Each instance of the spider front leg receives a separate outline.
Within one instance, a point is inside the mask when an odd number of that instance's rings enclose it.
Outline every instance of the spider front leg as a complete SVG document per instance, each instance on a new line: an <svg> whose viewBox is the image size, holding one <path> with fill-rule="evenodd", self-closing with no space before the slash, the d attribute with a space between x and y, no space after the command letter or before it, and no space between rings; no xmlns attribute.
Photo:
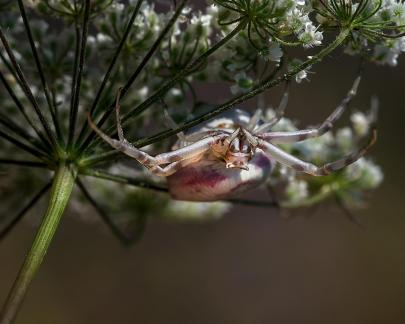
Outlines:
<svg viewBox="0 0 405 324"><path fill-rule="evenodd" d="M372 133L372 136L366 146L338 160L324 165L319 167L311 163L306 162L299 159L289 154L277 147L263 140L259 139L258 147L269 154L271 158L273 158L280 163L299 171L316 176L323 176L339 170L353 163L366 154L370 147L374 145L377 137L377 133L375 128Z"/></svg>
<svg viewBox="0 0 405 324"><path fill-rule="evenodd" d="M353 98L356 94L358 86L360 81L360 77L357 77L352 87L346 96L340 104L322 124L319 128L302 130L295 131L289 132L273 132L265 133L258 135L261 138L272 143L292 143L302 141L311 138L318 137L324 134L330 130L333 126L335 122L339 119ZM261 132L255 132L258 134Z"/></svg>
<svg viewBox="0 0 405 324"><path fill-rule="evenodd" d="M188 165L189 164L193 163L201 158L203 154L199 154L201 155L197 155L192 158L187 159L179 161L173 162L163 167L159 166L153 166L148 168L150 172L157 176L162 176L167 177L173 174L182 168Z"/></svg>
<svg viewBox="0 0 405 324"><path fill-rule="evenodd" d="M116 106L116 119L118 136L119 140L113 139L99 129L95 124L89 114L88 121L91 127L100 137L114 148L135 159L146 167L155 174L161 176L167 176L174 173L181 167L190 162L191 163L205 152L210 149L212 144L220 141L227 134L220 134L215 136L207 137L174 151L160 154L154 157L138 149L125 139L120 118L120 107L119 103L120 95L120 90L117 95ZM159 165L169 164L163 167ZM187 163L183 161L187 159Z"/></svg>

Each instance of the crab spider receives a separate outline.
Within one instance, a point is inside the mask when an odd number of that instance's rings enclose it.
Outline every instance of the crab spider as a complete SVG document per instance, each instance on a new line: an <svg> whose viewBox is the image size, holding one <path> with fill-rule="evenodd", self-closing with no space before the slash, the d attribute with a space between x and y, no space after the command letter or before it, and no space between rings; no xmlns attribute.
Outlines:
<svg viewBox="0 0 405 324"><path fill-rule="evenodd" d="M319 167L311 163L303 161L284 151L274 144L297 142L320 136L329 131L344 111L355 95L360 81L358 77L342 102L318 128L286 132L270 132L271 129L281 118L288 99L288 92L284 94L274 118L267 122L263 122L261 117L262 113L259 108L252 117L246 112L237 109L209 122L203 126L188 133L180 133L172 151L152 156L136 148L125 139L121 125L120 118L119 93L117 97L116 110L118 140L108 136L99 129L89 117L89 123L96 133L114 148L135 159L147 168L155 175L167 177L170 195L175 199L194 201L211 201L227 198L235 194L257 186L264 182L271 172L276 162L283 164L300 172L304 172L314 176L322 176L341 169L357 160L365 154L377 139L375 130L366 146L338 160ZM177 126L169 117L168 124L173 128Z"/></svg>

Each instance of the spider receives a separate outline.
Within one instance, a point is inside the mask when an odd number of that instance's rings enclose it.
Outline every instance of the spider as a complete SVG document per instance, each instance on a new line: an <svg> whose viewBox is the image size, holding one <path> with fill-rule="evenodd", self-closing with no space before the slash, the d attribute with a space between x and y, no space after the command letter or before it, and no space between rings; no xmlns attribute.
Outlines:
<svg viewBox="0 0 405 324"><path fill-rule="evenodd" d="M338 160L319 167L311 163L303 161L284 151L274 144L293 143L320 136L329 131L337 120L342 114L356 93L360 80L359 76L344 99L322 124L317 128L286 132L273 132L269 130L282 118L283 112L288 100L288 92L285 92L274 117L265 123L261 117L262 113L259 108L252 116L246 112L238 109L219 118L214 119L202 126L187 133L178 133L178 140L170 152L159 154L154 157L145 152L138 149L125 139L120 119L119 93L117 97L116 112L118 140L110 137L101 131L89 117L89 124L100 137L114 148L135 159L155 175L167 177L169 192L173 199L192 201L214 201L231 197L238 193L251 189L260 185L268 178L276 162L280 163L297 171L302 172L315 176L324 176L341 169L362 157L376 141L376 130L374 129L368 144L357 151L351 153ZM165 111L167 121L170 128L176 128L176 124Z"/></svg>

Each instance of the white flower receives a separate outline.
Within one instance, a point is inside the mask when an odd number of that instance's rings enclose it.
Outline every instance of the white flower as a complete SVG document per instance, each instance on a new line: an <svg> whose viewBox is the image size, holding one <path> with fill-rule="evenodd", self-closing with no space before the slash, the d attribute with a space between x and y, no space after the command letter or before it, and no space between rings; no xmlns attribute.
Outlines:
<svg viewBox="0 0 405 324"><path fill-rule="evenodd" d="M124 10L125 6L123 3L113 3L110 8L116 10L118 12L120 12Z"/></svg>
<svg viewBox="0 0 405 324"><path fill-rule="evenodd" d="M293 179L288 183L286 190L286 192L287 196L291 202L295 203L300 202L304 200L308 197L308 186L307 182L301 180Z"/></svg>
<svg viewBox="0 0 405 324"><path fill-rule="evenodd" d="M182 94L181 90L178 88L172 88L170 91L170 93L171 95L176 97L177 96L181 96Z"/></svg>
<svg viewBox="0 0 405 324"><path fill-rule="evenodd" d="M212 4L207 7L206 12L207 14L212 16L213 18L218 16L219 11L218 6L214 5L216 4Z"/></svg>
<svg viewBox="0 0 405 324"><path fill-rule="evenodd" d="M225 213L229 211L231 207L231 203L219 202L192 202L182 201L170 200L169 204L167 207L166 214L169 219L188 221L198 221L215 220L221 218Z"/></svg>
<svg viewBox="0 0 405 324"><path fill-rule="evenodd" d="M286 22L289 27L296 33L302 32L305 28L307 24L313 25L312 24L310 20L308 15L303 13L302 11L296 8L295 8L287 12L286 18Z"/></svg>
<svg viewBox="0 0 405 324"><path fill-rule="evenodd" d="M148 86L144 85L146 86L144 86L137 91L139 96L144 100L146 99L149 92L149 90Z"/></svg>
<svg viewBox="0 0 405 324"><path fill-rule="evenodd" d="M306 70L302 70L295 75L295 79L297 83L301 83L302 80L307 79L307 72Z"/></svg>
<svg viewBox="0 0 405 324"><path fill-rule="evenodd" d="M202 33L204 35L209 35L211 32L211 24L213 17L212 15L208 14L203 14L199 11L197 15L193 14L191 19L190 21L191 27L192 25L194 29L198 30L198 33Z"/></svg>
<svg viewBox="0 0 405 324"><path fill-rule="evenodd" d="M272 42L268 48L264 51L261 52L262 57L267 61L280 62L281 57L283 56L283 52L279 44L274 42Z"/></svg>
<svg viewBox="0 0 405 324"><path fill-rule="evenodd" d="M298 35L298 38L302 43L303 41L303 45L305 48L309 48L314 46L318 46L322 44L323 37L322 32L317 31L317 28L311 23L313 22L309 22L305 24L305 28L303 32Z"/></svg>
<svg viewBox="0 0 405 324"><path fill-rule="evenodd" d="M353 147L353 134L352 130L348 127L343 127L345 128L339 129L336 133L336 142L340 149L345 152L350 151Z"/></svg>
<svg viewBox="0 0 405 324"><path fill-rule="evenodd" d="M96 37L96 41L100 44L107 43L107 42L111 42L112 40L113 39L109 36L105 34L101 33L97 33Z"/></svg>
<svg viewBox="0 0 405 324"><path fill-rule="evenodd" d="M391 66L396 66L398 63L398 56L402 53L400 52L405 52L405 37L399 37L401 38L387 40L383 43L380 43L375 46L373 56L378 63L383 64L387 64Z"/></svg>
<svg viewBox="0 0 405 324"><path fill-rule="evenodd" d="M350 119L353 125L353 127L355 131L358 136L363 136L367 134L369 130L371 120L362 112L356 112L351 115Z"/></svg>
<svg viewBox="0 0 405 324"><path fill-rule="evenodd" d="M191 13L192 9L190 6L186 6L182 9L181 14L185 15L189 15L187 14Z"/></svg>
<svg viewBox="0 0 405 324"><path fill-rule="evenodd" d="M295 80L297 83L301 83L302 80L307 79L308 75L308 72L311 68L311 66L309 66L305 69L300 71L295 74ZM289 64L288 70L290 71L295 69L299 67L302 63L302 61L298 59L293 59ZM307 58L310 59L310 57Z"/></svg>
<svg viewBox="0 0 405 324"><path fill-rule="evenodd" d="M352 181L356 181L356 182L361 189L372 189L377 187L382 182L383 178L383 174L381 168L369 160L365 159L366 158L362 158L357 161L349 166L345 169L345 173L346 177Z"/></svg>
<svg viewBox="0 0 405 324"><path fill-rule="evenodd" d="M323 163L328 161L330 153L332 149L332 145L334 142L334 138L331 132L328 132L319 137L306 140L307 141L298 142L294 144L294 147L300 151L305 160L310 161L317 163Z"/></svg>

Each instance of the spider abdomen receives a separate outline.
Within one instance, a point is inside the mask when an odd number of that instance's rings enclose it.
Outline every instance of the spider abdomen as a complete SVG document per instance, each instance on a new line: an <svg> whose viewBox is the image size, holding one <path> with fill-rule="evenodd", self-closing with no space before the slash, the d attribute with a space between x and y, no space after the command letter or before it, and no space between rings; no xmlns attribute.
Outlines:
<svg viewBox="0 0 405 324"><path fill-rule="evenodd" d="M213 201L231 197L240 192L256 187L265 181L271 171L271 163L269 159L263 152L259 151L254 156L248 165L249 170L244 170L236 168L226 168L225 164L216 160L208 160L204 159L186 166L167 178L168 179L169 191L173 199L192 201Z"/></svg>

